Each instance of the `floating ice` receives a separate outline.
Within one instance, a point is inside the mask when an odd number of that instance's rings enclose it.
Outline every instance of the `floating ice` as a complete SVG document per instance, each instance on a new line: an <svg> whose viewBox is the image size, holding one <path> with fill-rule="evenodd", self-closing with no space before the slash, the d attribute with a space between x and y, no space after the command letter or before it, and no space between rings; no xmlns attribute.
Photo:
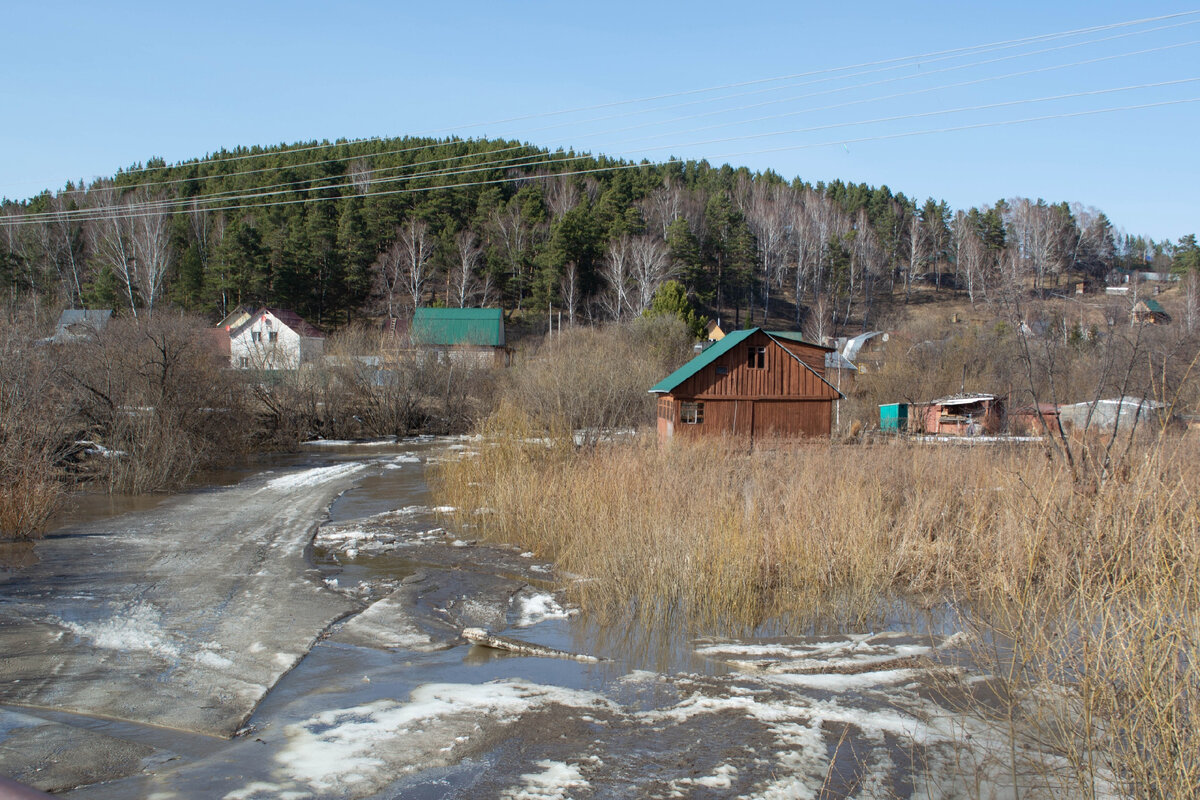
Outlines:
<svg viewBox="0 0 1200 800"><path fill-rule="evenodd" d="M564 800L571 795L569 790L586 788L590 784L576 767L563 762L547 760L541 760L534 763L542 772L521 774L522 787L508 790L501 795L502 800Z"/></svg>
<svg viewBox="0 0 1200 800"><path fill-rule="evenodd" d="M551 594L538 593L531 595L525 594L519 595L514 599L517 607L518 619L515 624L519 627L527 627L551 619L565 619L578 612L573 609L564 609Z"/></svg>

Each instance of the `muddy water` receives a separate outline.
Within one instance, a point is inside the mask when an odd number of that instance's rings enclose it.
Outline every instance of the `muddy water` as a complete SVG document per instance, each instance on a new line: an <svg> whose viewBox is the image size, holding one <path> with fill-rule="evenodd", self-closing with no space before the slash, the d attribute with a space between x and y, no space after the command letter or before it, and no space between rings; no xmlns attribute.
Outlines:
<svg viewBox="0 0 1200 800"><path fill-rule="evenodd" d="M131 754L115 779L64 793L78 798L312 798L966 796L967 785L984 785L1001 797L1012 792L1001 772L983 765L962 773L964 741L990 741L990 729L956 713L944 698L965 691L962 674L948 667L959 641L943 618L899 619L886 629L824 632L789 638L768 627L750 634L692 639L679 628L650 631L606 629L566 606L553 565L511 548L478 543L434 507L424 471L432 461L461 455L471 445L443 440L413 440L391 446L321 446L285 460L288 467L369 461L370 469L333 503L309 553L318 580L358 609L329 628L307 655L268 692L239 736L225 740L131 723L21 708L32 717L112 738ZM527 643L593 657L596 661L518 655L471 645L460 636L471 626Z"/></svg>

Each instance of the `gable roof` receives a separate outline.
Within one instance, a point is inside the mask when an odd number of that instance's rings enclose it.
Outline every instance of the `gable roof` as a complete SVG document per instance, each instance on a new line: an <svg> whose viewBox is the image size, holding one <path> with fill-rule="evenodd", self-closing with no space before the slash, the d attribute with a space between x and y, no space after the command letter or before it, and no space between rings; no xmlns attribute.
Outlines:
<svg viewBox="0 0 1200 800"><path fill-rule="evenodd" d="M54 333L48 340L59 343L83 339L94 334L103 329L112 316L112 311L108 309L99 310L83 309L64 309L56 324Z"/></svg>
<svg viewBox="0 0 1200 800"><path fill-rule="evenodd" d="M1143 305L1148 313L1159 314L1165 314L1165 311L1161 305L1155 300L1151 298L1146 298L1139 301L1139 305Z"/></svg>
<svg viewBox="0 0 1200 800"><path fill-rule="evenodd" d="M241 324L229 331L230 338L236 338L264 315L268 313L302 337L311 338L325 338L323 333L306 321L295 312L287 309L277 309L264 307L254 314Z"/></svg>
<svg viewBox="0 0 1200 800"><path fill-rule="evenodd" d="M64 309L55 327L59 329L65 329L73 325L80 324L87 325L97 329L103 327L112 316L112 311L108 309L99 310L81 309Z"/></svg>
<svg viewBox="0 0 1200 800"><path fill-rule="evenodd" d="M496 308L422 308L415 309L410 334L413 344L450 346L461 345L504 347L505 341L502 309Z"/></svg>
<svg viewBox="0 0 1200 800"><path fill-rule="evenodd" d="M805 342L801 334L792 332L776 332L766 331L759 328L752 328L729 333L649 389L650 393L662 394L671 392L685 381L730 351L760 330L779 345L779 339L802 343L831 353L833 349ZM780 345L782 350L819 378L823 382L843 397L842 393L784 346Z"/></svg>

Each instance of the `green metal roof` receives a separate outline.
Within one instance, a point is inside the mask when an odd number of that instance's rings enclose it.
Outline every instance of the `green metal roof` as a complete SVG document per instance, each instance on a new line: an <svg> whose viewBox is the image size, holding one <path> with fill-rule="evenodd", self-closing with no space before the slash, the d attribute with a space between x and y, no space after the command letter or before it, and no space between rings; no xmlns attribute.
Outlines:
<svg viewBox="0 0 1200 800"><path fill-rule="evenodd" d="M502 309L472 308L417 308L414 313L411 330L411 338L414 344L451 346L464 345L501 347L505 345Z"/></svg>
<svg viewBox="0 0 1200 800"><path fill-rule="evenodd" d="M1147 310L1152 313L1157 313L1161 314L1165 312L1162 306L1154 299L1144 299L1143 301Z"/></svg>
<svg viewBox="0 0 1200 800"><path fill-rule="evenodd" d="M708 347L699 354L649 389L649 393L668 393L692 376L731 350L760 329L754 328L746 330L740 330L728 334Z"/></svg>
<svg viewBox="0 0 1200 800"><path fill-rule="evenodd" d="M755 328L736 331L727 335L713 344L648 390L651 393L669 393L685 381L733 349L752 335L763 329ZM807 344L800 333L785 331L764 331L771 339L784 339ZM813 373L840 395L840 391L817 373ZM829 348L818 345L811 345L822 350L834 352L833 348Z"/></svg>

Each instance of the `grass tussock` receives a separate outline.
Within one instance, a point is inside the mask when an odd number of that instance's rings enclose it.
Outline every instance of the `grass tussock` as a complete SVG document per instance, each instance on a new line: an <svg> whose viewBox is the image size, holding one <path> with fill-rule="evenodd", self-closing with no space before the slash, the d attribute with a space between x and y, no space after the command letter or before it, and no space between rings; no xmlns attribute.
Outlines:
<svg viewBox="0 0 1200 800"><path fill-rule="evenodd" d="M1195 439L1162 437L1132 450L1116 479L1080 487L1064 464L1039 448L942 448L902 443L846 447L817 442L751 451L731 441L674 441L660 448L650 438L578 451L562 431L548 439L519 412L503 411L491 420L480 456L446 464L438 477L442 500L462 510L488 536L535 550L582 579L574 584L575 601L605 620L684 624L692 633L749 630L767 622L800 633L822 619L860 627L880 617L897 599L929 605L950 604L975 634L975 663L995 675L1004 703L975 705L971 710L992 717L1023 750L1054 754L1043 786L1071 785L1083 796L1175 797L1200 795L1200 497L1193 484L1200 464ZM1019 785L1033 782L1024 769Z"/></svg>

